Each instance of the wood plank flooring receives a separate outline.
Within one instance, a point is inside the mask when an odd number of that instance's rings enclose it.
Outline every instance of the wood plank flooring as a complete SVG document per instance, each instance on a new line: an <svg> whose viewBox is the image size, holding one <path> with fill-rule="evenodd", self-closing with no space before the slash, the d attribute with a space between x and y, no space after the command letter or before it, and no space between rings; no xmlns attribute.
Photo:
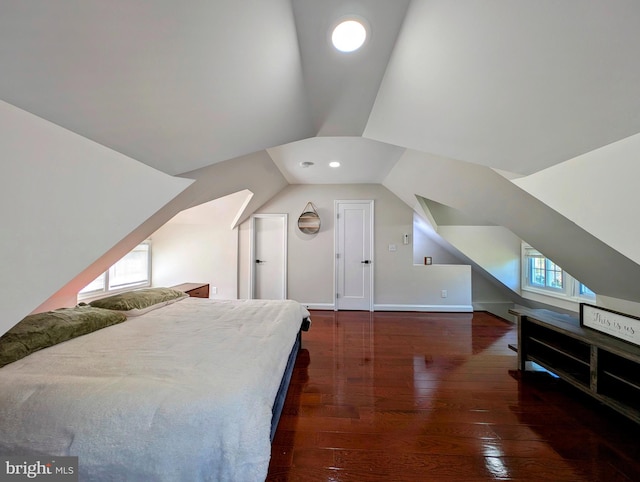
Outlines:
<svg viewBox="0 0 640 482"><path fill-rule="evenodd" d="M516 354L506 346L516 342L516 326L484 312L466 314L314 311L311 330L303 334L303 343L273 445L268 481L476 481L499 480L528 481L640 481L640 427L544 372L520 374L517 370Z"/></svg>

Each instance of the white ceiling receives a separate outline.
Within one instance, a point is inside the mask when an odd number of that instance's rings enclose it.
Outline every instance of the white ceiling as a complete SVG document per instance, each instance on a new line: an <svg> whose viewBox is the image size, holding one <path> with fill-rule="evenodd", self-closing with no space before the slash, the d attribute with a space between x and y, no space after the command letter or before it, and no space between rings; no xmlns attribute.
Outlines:
<svg viewBox="0 0 640 482"><path fill-rule="evenodd" d="M640 4L635 1L539 0L535 2L422 0L243 0L156 0L148 3L123 0L50 0L43 2L2 0L0 11L0 98L169 174L179 174L266 149L290 183L379 182L397 159L401 147L520 174L530 174L640 131L640 62L636 62L640 36ZM370 26L370 38L361 51L340 55L329 46L329 28L341 17L352 14L364 18ZM328 157L340 158L344 168L328 171L322 165ZM312 160L317 165L303 172L296 165L301 160Z"/></svg>
<svg viewBox="0 0 640 482"><path fill-rule="evenodd" d="M268 153L290 184L305 184L366 183L381 184L391 169L404 151L403 148L363 138L353 137L316 137L281 146L267 149ZM337 168L328 166L331 161L339 161L341 165ZM314 164L307 167L300 166L301 162L310 162Z"/></svg>

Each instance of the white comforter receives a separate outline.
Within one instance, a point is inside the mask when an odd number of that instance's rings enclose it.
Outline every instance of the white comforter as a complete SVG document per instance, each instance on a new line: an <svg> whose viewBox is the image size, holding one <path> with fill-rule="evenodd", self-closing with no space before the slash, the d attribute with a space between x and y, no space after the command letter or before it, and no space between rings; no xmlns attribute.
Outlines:
<svg viewBox="0 0 640 482"><path fill-rule="evenodd" d="M0 369L0 455L78 455L80 480L138 481L257 481L265 479L269 464L271 408L301 321L309 313L297 302L259 300L218 301L195 298L186 299L124 322L43 350Z"/></svg>

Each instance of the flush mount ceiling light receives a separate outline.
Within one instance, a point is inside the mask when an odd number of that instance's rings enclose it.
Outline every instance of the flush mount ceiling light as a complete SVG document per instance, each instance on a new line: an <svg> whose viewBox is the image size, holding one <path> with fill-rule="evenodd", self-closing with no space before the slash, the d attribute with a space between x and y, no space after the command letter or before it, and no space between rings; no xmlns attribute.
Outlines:
<svg viewBox="0 0 640 482"><path fill-rule="evenodd" d="M314 163L309 161L303 161L299 163L299 166L302 168L307 168L314 165Z"/></svg>
<svg viewBox="0 0 640 482"><path fill-rule="evenodd" d="M333 44L336 49L342 52L352 52L360 48L365 42L367 35L366 29L362 22L354 19L348 19L339 23L333 30L331 39Z"/></svg>
<svg viewBox="0 0 640 482"><path fill-rule="evenodd" d="M330 167L335 168L339 167L341 165L339 161L331 161L329 164Z"/></svg>

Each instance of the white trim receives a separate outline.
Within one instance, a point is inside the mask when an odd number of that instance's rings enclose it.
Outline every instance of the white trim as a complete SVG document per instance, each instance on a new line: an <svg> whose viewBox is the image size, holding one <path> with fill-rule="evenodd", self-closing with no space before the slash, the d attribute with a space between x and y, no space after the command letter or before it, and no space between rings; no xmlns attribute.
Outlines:
<svg viewBox="0 0 640 482"><path fill-rule="evenodd" d="M372 266L372 272L370 278L370 294L369 311L374 311L374 297L375 293L374 289L375 271L376 264L375 261L375 227L374 223L375 217L374 211L375 205L374 200L370 199L362 200L352 200L334 200L334 284L333 288L334 298L334 310L338 311L337 289L338 285L338 265L337 248L339 244L338 216L340 204L364 204L368 203L370 207L370 255Z"/></svg>
<svg viewBox="0 0 640 482"><path fill-rule="evenodd" d="M307 303L301 302L302 305L311 310L329 310L334 311L335 309L335 304L331 303Z"/></svg>
<svg viewBox="0 0 640 482"><path fill-rule="evenodd" d="M288 244L288 216L287 212L282 214L254 214L251 216L250 233L250 257L249 262L250 266L249 287L248 299L255 299L255 233L256 235L255 222L255 218L282 218L284 223L283 242L283 281L282 292L284 296L284 299L287 299L287 290L288 268L287 264Z"/></svg>
<svg viewBox="0 0 640 482"><path fill-rule="evenodd" d="M473 312L473 306L469 305L422 305L388 304L376 304L374 307L374 311L408 311L431 312Z"/></svg>
<svg viewBox="0 0 640 482"><path fill-rule="evenodd" d="M151 239L146 239L135 247L112 265L103 272L100 276L104 275L103 285L102 289L93 290L85 293L79 292L76 297L77 301L88 302L125 292L150 287L152 286L152 267L153 263L152 252L152 243ZM147 245L147 279L136 283L130 283L114 288L109 289L109 274L112 267L133 251L142 245ZM98 278L97 276L94 280Z"/></svg>
<svg viewBox="0 0 640 482"><path fill-rule="evenodd" d="M409 311L424 312L473 312L474 310L473 306L469 305L420 305L388 304L376 304L373 311L394 311L405 312ZM335 305L331 303L307 303L301 302L302 305L311 310L335 310Z"/></svg>
<svg viewBox="0 0 640 482"><path fill-rule="evenodd" d="M580 282L559 266L563 274L563 288L540 287L529 284L529 266L527 253L531 251L539 253L540 257L553 262L550 258L548 258L534 248L522 241L521 246L521 295L525 298L541 301L551 304L556 304L550 298L569 304L571 310L577 310L578 304L582 302L591 303L595 302L595 296L584 296L579 294L579 288Z"/></svg>

